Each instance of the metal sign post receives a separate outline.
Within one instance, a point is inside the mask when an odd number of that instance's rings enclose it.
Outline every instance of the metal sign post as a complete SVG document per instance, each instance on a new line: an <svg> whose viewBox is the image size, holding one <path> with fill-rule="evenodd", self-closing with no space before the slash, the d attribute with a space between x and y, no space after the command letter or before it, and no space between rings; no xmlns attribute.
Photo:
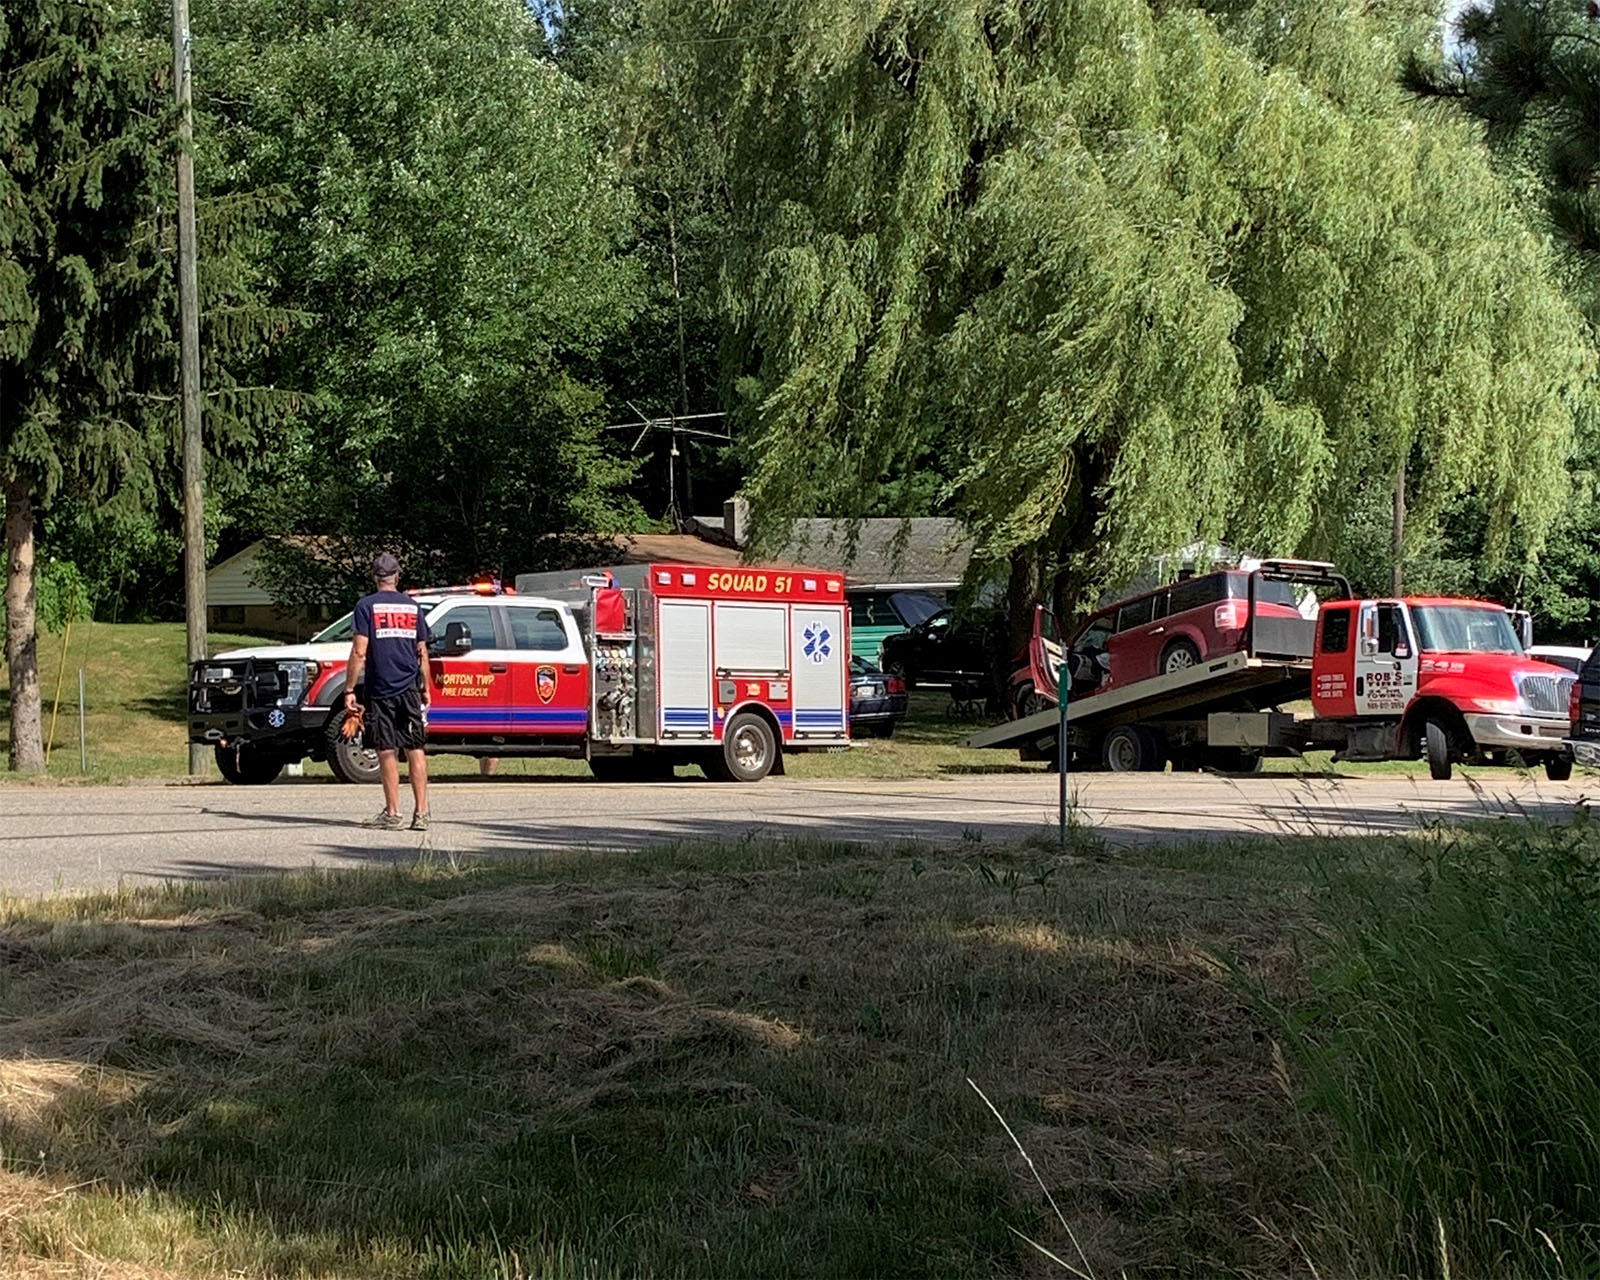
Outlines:
<svg viewBox="0 0 1600 1280"><path fill-rule="evenodd" d="M1068 706L1070 686L1067 658L1064 654L1063 660L1058 669L1058 706L1059 712L1058 735L1058 812L1060 847L1065 848L1067 840L1067 818L1068 796L1067 777L1070 758L1070 750L1068 738Z"/></svg>

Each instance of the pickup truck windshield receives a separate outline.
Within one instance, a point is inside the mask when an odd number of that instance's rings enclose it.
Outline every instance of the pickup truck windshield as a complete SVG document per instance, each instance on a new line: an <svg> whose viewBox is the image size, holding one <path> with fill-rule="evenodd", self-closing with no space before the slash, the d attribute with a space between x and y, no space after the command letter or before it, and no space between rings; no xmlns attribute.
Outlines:
<svg viewBox="0 0 1600 1280"><path fill-rule="evenodd" d="M1487 652L1521 654L1522 648L1508 614L1501 609L1458 605L1413 606L1412 612L1417 628L1421 649L1431 651L1460 652Z"/></svg>
<svg viewBox="0 0 1600 1280"><path fill-rule="evenodd" d="M330 643L353 639L353 612L339 619L312 637L311 643Z"/></svg>

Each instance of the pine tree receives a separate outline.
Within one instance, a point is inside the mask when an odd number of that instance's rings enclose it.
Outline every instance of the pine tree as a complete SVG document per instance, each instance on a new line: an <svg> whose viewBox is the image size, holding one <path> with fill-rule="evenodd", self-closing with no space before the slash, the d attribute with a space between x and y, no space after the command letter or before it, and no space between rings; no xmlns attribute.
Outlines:
<svg viewBox="0 0 1600 1280"><path fill-rule="evenodd" d="M34 541L39 509L64 485L88 476L100 492L149 482L148 443L133 395L148 388L145 357L159 347L166 333L158 309L164 268L156 232L157 196L169 154L155 85L136 74L136 61L103 0L17 0L0 13L0 171L0 463L6 502L6 651L11 688L10 759L13 770L43 769L35 630Z"/></svg>

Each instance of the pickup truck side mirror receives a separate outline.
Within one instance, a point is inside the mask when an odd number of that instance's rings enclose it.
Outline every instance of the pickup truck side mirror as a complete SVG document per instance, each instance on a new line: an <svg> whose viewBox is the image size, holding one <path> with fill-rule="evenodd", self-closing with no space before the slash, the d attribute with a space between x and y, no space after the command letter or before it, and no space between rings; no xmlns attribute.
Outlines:
<svg viewBox="0 0 1600 1280"><path fill-rule="evenodd" d="M470 652L473 646L472 634L470 628L466 623L458 621L446 622L443 637L434 641L431 647L435 653L445 656L461 655Z"/></svg>

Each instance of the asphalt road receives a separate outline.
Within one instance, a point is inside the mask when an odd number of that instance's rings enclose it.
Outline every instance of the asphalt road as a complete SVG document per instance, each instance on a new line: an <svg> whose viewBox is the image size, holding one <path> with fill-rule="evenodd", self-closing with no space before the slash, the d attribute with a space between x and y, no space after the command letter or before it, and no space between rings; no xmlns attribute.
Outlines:
<svg viewBox="0 0 1600 1280"><path fill-rule="evenodd" d="M369 831L358 826L380 804L377 789L305 781L266 786L0 787L0 891L29 895L312 867L364 867L414 859L425 843L439 854L504 854L556 848L613 848L663 840L736 839L750 832L806 834L889 846L902 839L956 840L980 830L985 841L1022 837L1055 822L1057 797L1055 776L974 775L910 782L772 779L750 786L705 783L601 784L585 779L436 780L432 790L433 830L426 835ZM1263 775L1239 780L1200 775L1088 776L1076 780L1078 821L1093 825L1112 846L1145 840L1306 831L1383 833L1411 829L1434 815L1462 818L1517 811L1563 814L1585 797L1594 780L1555 784L1485 771L1472 783L1376 776L1334 782Z"/></svg>

